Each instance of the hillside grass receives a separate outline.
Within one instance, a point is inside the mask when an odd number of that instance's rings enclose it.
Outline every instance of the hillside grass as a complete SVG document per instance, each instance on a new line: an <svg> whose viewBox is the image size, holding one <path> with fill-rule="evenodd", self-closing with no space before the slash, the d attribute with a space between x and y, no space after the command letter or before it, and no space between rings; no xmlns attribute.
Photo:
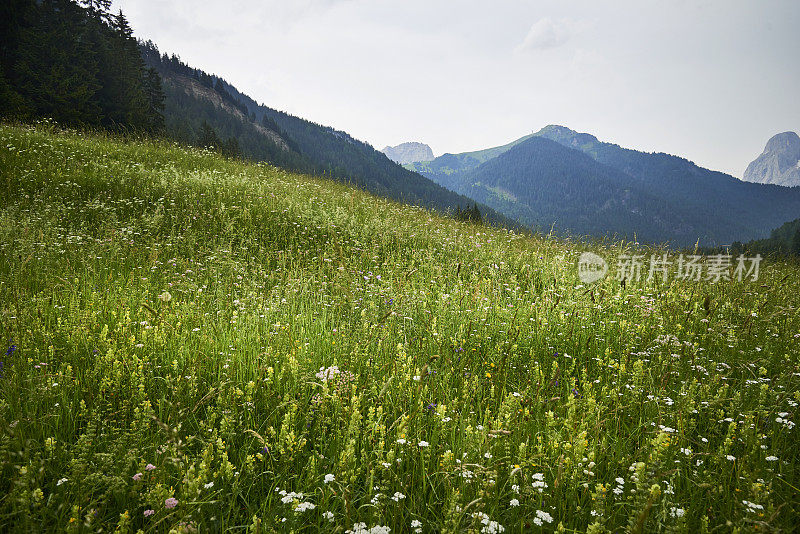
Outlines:
<svg viewBox="0 0 800 534"><path fill-rule="evenodd" d="M670 280L621 284L611 277L587 287L579 283L575 265L584 245L462 223L323 180L162 142L131 142L38 126L0 126L0 376L0 531L169 532L367 532L501 532L751 532L792 531L800 520L797 407L800 401L798 265L763 263L759 281L697 282ZM609 260L633 249L620 243L594 249Z"/></svg>

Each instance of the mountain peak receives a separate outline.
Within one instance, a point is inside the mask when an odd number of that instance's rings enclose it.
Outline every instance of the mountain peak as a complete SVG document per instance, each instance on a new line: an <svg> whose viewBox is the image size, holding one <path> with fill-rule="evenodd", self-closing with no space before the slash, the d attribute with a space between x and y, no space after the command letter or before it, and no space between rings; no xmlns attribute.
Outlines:
<svg viewBox="0 0 800 534"><path fill-rule="evenodd" d="M382 151L388 158L397 163L402 165L412 163L424 161L430 161L434 159L433 153L430 147L424 143L416 142L406 142L393 147L389 146L385 147Z"/></svg>
<svg viewBox="0 0 800 534"><path fill-rule="evenodd" d="M789 131L777 134L770 139L767 143L764 152L776 152L791 151L800 152L800 136L796 133L792 131Z"/></svg>
<svg viewBox="0 0 800 534"><path fill-rule="evenodd" d="M580 133L564 126L558 125L547 125L534 135L539 137L543 137L557 142L563 145L575 148L588 144L599 142L596 137L587 133Z"/></svg>
<svg viewBox="0 0 800 534"><path fill-rule="evenodd" d="M800 138L795 132L787 131L776 135L769 139L762 154L749 164L743 176L744 181L789 186L800 186Z"/></svg>

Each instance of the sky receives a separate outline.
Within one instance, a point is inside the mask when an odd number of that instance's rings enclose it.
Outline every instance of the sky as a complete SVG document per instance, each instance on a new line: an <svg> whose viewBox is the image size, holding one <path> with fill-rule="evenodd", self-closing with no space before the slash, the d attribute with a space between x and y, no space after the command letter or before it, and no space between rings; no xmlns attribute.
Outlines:
<svg viewBox="0 0 800 534"><path fill-rule="evenodd" d="M379 149L407 141L428 143L436 155L476 150L501 145L551 124L559 124L629 148L680 155L702 166L741 177L748 163L761 153L768 139L779 132L800 130L800 1L796 0L508 0L264 0L260 1L148 0L115 0L113 6L126 14L138 38L151 39L162 52L175 53L187 64L220 76L262 104L345 131Z"/></svg>

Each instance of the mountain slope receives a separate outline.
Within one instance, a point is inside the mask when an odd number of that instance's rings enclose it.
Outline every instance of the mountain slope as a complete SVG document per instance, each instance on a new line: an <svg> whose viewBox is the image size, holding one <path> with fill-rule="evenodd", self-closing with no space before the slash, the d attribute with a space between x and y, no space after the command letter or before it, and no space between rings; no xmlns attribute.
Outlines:
<svg viewBox="0 0 800 534"><path fill-rule="evenodd" d="M498 159L533 137L553 141L572 151L563 153L563 169L578 168L582 171L571 178L576 180L589 175L612 177L616 187L629 192L626 209L618 213L620 220L613 220L613 213L602 213L591 197L577 195L549 199L565 204L555 211L549 208L540 214L521 215L527 208L514 206L514 201L509 198L490 204L509 216L545 220L560 210L562 216L554 221L560 228L578 231L587 228L587 220L598 220L598 226L588 232L597 235L618 232L637 219L643 218L636 235L653 242L669 241L676 246L690 246L700 239L703 244L711 246L762 238L774 228L800 215L800 190L771 185L747 183L725 174L701 168L686 159L661 153L649 154L602 142L590 134L580 133L561 126L547 126L532 136L527 136L507 145L476 153L446 154L424 165L416 164L415 168L436 182L468 195L466 187L455 187L479 178L467 176L481 164L475 154L485 157L499 153ZM542 183L552 180L557 188L558 174L549 175L531 159L529 168L514 167L511 171ZM606 169L589 171L585 164L573 161L579 154L587 156ZM631 219L627 212L637 212L642 214ZM654 212L648 213L655 205L662 206ZM489 197L480 196L479 200L489 201ZM501 170L492 165L492 173ZM608 169L616 171L609 175Z"/></svg>
<svg viewBox="0 0 800 534"><path fill-rule="evenodd" d="M759 531L794 532L800 516L796 392L800 390L797 298L800 288L799 266L773 260L756 281L647 280L647 271L621 285L613 273L587 287L579 283L580 245L466 224L371 195L335 182L232 159L169 142L131 140L39 127L0 125L0 453L0 524L3 532L341 532L411 532L412 518L434 533L451 524L459 532L519 531L526 518L553 518L541 531L593 531L595 508L608 532L623 532L642 511L644 498L616 498L612 514L603 502L593 504L573 466L597 462L591 484L633 488L665 487L641 531L753 531L754 511L741 503L759 483L770 489L755 495L768 513ZM646 256L660 251L612 244L591 248L613 267L631 253ZM760 439L747 426L733 446L736 461L723 457L732 445L728 416L756 422ZM685 518L668 517L669 507L688 504ZM635 484L628 469L637 458L648 462L637 467ZM696 458L708 459L702 469L692 470Z"/></svg>
<svg viewBox="0 0 800 534"><path fill-rule="evenodd" d="M800 185L800 137L794 132L785 132L775 135L770 139L761 155L755 160L749 164L743 176L744 181L760 183L781 185L790 187Z"/></svg>
<svg viewBox="0 0 800 534"><path fill-rule="evenodd" d="M598 163L588 156L544 138L532 137L498 156L469 171L441 176L443 185L486 204L528 225L545 229L555 224L555 230L586 234L636 238L651 242L666 240L685 241L688 236L703 232L702 221L639 188L631 186L627 177L619 171Z"/></svg>
<svg viewBox="0 0 800 534"><path fill-rule="evenodd" d="M455 154L447 153L435 158L431 161L421 161L405 165L408 169L425 174L449 174L469 170L483 163L500 155L534 135L530 134L505 145L477 151Z"/></svg>
<svg viewBox="0 0 800 534"><path fill-rule="evenodd" d="M702 168L683 158L662 153L645 153L598 141L594 136L579 133L560 126L548 126L536 134L582 151L597 161L622 171L638 184L651 193L706 217L710 234L719 245L737 240L757 239L767 236L771 230L800 215L800 188L792 189L774 185L748 183L726 174ZM741 233L729 231L741 225L748 230Z"/></svg>
<svg viewBox="0 0 800 534"><path fill-rule="evenodd" d="M317 124L259 104L226 81L185 64L176 56L162 55L151 42L140 44L145 62L160 74L166 95L164 116L170 136L187 143L195 143L204 122L212 126L220 137L237 139L242 156L258 161L267 161L287 169L324 175L391 199L449 213L472 204L473 200L454 193L419 174L403 168L369 145L353 138L345 132ZM519 228L518 224L485 206L478 206L485 222Z"/></svg>

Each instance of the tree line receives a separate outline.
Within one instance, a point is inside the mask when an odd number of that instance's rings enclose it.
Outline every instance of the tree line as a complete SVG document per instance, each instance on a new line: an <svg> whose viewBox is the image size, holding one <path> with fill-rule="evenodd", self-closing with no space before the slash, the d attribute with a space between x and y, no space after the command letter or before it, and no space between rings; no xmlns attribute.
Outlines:
<svg viewBox="0 0 800 534"><path fill-rule="evenodd" d="M110 11L111 0L6 0L0 8L0 99L4 104L0 110L3 117L24 120L47 117L67 126L100 127L111 130L157 134L163 131L164 95L160 77L156 71L145 66L129 23L121 12L115 14Z"/></svg>

